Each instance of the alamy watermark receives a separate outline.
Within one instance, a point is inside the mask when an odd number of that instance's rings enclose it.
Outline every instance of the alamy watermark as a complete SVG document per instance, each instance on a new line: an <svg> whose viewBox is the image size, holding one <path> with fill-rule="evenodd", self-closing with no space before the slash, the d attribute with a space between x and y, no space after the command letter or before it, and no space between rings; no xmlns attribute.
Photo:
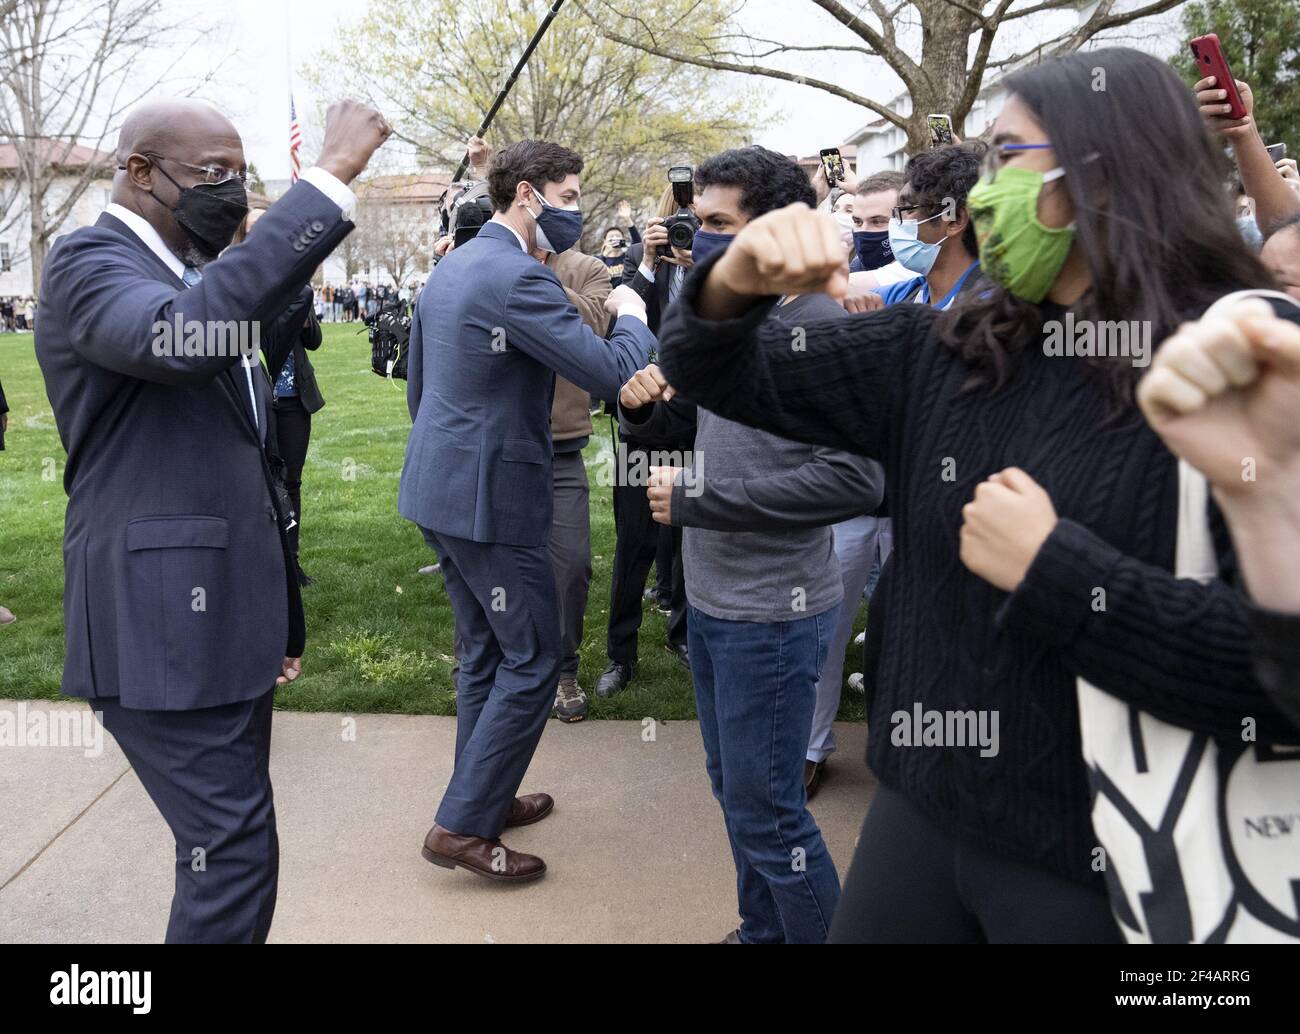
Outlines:
<svg viewBox="0 0 1300 1034"><path fill-rule="evenodd" d="M1082 319L1076 320L1073 312L1067 312L1063 320L1048 320L1043 327L1044 334L1043 351L1047 357L1100 357L1129 359L1134 367L1143 368L1148 366L1151 360L1151 321L1101 321Z"/></svg>
<svg viewBox="0 0 1300 1034"><path fill-rule="evenodd" d="M0 708L0 747L33 747L80 748L86 757L97 758L103 753L103 729L95 712L87 708L64 707L56 708L29 708L25 702L19 702L14 709Z"/></svg>
<svg viewBox="0 0 1300 1034"><path fill-rule="evenodd" d="M234 320L187 320L178 311L172 321L156 321L151 328L153 334L152 345L153 354L158 357L236 357L253 358L260 351L260 321Z"/></svg>
<svg viewBox="0 0 1300 1034"><path fill-rule="evenodd" d="M629 449L626 443L620 442L615 451L603 453L595 463L595 480L603 487L649 487L653 468L659 467L682 469L681 480L687 497L696 498L703 493L703 452L692 450Z"/></svg>
<svg viewBox="0 0 1300 1034"><path fill-rule="evenodd" d="M999 753L999 712L995 710L938 711L924 709L921 703L915 702L911 711L900 710L892 713L890 721L893 726L890 737L892 745L903 747L937 746L942 747L960 747L979 746L981 757L993 757Z"/></svg>

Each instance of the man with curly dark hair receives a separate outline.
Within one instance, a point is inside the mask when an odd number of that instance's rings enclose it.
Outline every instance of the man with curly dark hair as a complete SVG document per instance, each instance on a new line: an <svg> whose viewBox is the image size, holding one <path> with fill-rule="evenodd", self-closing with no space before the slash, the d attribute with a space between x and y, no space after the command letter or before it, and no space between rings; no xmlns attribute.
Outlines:
<svg viewBox="0 0 1300 1034"><path fill-rule="evenodd" d="M682 553L688 603L689 658L709 778L722 810L736 866L740 927L726 936L729 943L819 943L825 940L840 891L834 864L806 803L803 762L816 701L816 687L844 593L830 525L859 514L874 512L881 500L882 482L879 465L844 452L799 444L717 416L673 396L654 364L623 385L618 408L626 431L645 438L669 437L672 428L695 418L694 449L685 467L652 467L648 498L655 521L682 528ZM794 161L759 146L723 152L698 166L695 212L700 221L690 252L697 262L724 249L750 221L774 210L817 201L808 176ZM797 351L807 325L845 319L846 312L826 294L788 295L770 316Z"/></svg>

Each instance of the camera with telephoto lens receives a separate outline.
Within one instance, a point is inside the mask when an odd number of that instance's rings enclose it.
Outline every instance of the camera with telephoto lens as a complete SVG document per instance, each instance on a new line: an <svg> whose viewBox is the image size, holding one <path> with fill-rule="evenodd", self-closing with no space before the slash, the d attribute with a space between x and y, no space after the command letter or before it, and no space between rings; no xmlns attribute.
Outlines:
<svg viewBox="0 0 1300 1034"><path fill-rule="evenodd" d="M694 177L692 167L672 167L668 172L674 198L679 207L678 211L664 221L664 225L670 246L685 251L691 250L695 233L702 226L700 221L687 207L694 202Z"/></svg>

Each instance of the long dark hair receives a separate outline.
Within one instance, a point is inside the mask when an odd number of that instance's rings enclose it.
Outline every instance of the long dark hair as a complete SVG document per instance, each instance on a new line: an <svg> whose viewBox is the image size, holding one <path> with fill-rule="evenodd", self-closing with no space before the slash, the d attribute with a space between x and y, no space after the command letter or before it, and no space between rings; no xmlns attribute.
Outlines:
<svg viewBox="0 0 1300 1034"><path fill-rule="evenodd" d="M1092 285L1074 309L1079 319L1150 321L1153 346L1160 342L1180 323L1230 290L1273 284L1273 279L1246 245L1234 223L1233 204L1225 189L1226 160L1203 126L1190 90L1163 61L1129 48L1108 48L1071 54L1009 76L1005 88L1031 110L1052 143L1075 212L1077 244L1086 259ZM1041 309L997 287L971 292L970 299L941 315L938 327L942 340L975 367L974 382L1002 386L1023 352L1041 341ZM1121 404L1131 403L1133 390L1143 371L1126 358L1098 357L1087 359L1106 378Z"/></svg>

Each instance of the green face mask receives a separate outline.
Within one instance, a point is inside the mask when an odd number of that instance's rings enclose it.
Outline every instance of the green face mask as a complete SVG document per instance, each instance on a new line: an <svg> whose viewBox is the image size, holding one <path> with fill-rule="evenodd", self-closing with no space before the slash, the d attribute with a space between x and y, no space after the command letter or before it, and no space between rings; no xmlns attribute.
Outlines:
<svg viewBox="0 0 1300 1034"><path fill-rule="evenodd" d="M968 193L967 204L977 238L982 272L994 282L1019 298L1034 303L1043 301L1060 271L1075 237L1074 227L1048 228L1037 219L1037 201L1043 185L1065 175L1061 167L1047 172L1015 167L1003 167L992 180L982 180Z"/></svg>

